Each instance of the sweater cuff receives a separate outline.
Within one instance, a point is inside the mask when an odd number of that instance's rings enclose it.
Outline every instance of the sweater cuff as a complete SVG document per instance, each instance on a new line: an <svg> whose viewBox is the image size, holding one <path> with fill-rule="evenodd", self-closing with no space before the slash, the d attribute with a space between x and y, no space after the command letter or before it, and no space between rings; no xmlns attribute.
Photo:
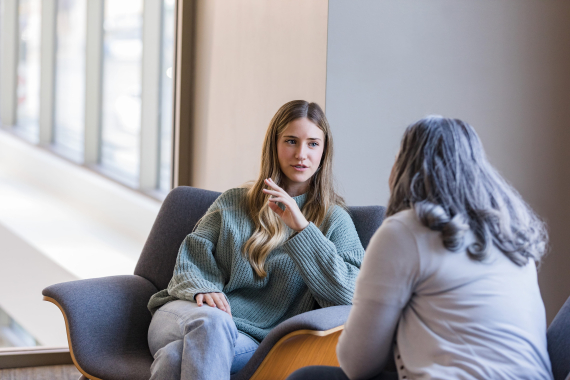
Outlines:
<svg viewBox="0 0 570 380"><path fill-rule="evenodd" d="M175 297L179 299L184 299L190 301L195 302L195 298L197 294L214 293L223 293L219 289L210 287L191 287L193 288L188 288L181 291L169 291L168 294Z"/></svg>
<svg viewBox="0 0 570 380"><path fill-rule="evenodd" d="M205 290L201 290L193 291L193 298L192 296L193 302L196 302L196 297L199 293L200 294L219 293L223 295L228 303L229 305L229 300L227 295L223 292L218 290L214 291L203 289Z"/></svg>
<svg viewBox="0 0 570 380"><path fill-rule="evenodd" d="M296 234L284 243L284 248L289 255L301 261L308 259L313 262L314 258L315 252L321 251L324 244L330 243L330 241L326 238L318 227L314 223L310 222L308 226L300 232Z"/></svg>
<svg viewBox="0 0 570 380"><path fill-rule="evenodd" d="M196 296L199 294L218 293L224 294L225 297L225 293L224 293L218 289L206 288L201 288L199 289L194 289L190 290L190 291L192 295L192 299L195 301Z"/></svg>

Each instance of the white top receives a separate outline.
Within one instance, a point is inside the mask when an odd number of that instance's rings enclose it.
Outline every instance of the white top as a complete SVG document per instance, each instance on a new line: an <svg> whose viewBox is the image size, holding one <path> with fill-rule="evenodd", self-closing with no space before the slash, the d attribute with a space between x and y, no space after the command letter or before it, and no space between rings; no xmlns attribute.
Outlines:
<svg viewBox="0 0 570 380"><path fill-rule="evenodd" d="M387 218L371 240L366 252L357 281L352 310L340 338L337 353L341 367L351 380L368 379L382 370L393 347L400 379L527 379L531 380L552 379L551 365L547 351L545 312L538 285L535 263L531 260L525 267L519 267L493 245L487 259L481 263L471 259L464 248L456 252L448 251L443 245L440 234L422 225L413 210L405 210ZM473 242L473 235L469 233L465 242Z"/></svg>

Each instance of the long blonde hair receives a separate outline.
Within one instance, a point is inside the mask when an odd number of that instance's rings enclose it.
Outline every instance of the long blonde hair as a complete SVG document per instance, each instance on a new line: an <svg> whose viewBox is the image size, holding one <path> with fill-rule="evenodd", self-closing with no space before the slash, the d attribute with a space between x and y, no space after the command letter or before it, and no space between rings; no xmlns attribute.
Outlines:
<svg viewBox="0 0 570 380"><path fill-rule="evenodd" d="M269 195L262 192L265 178L272 178L277 185L282 186L284 175L280 168L277 150L277 141L290 122L300 118L307 118L323 131L325 137L323 154L319 168L311 178L306 201L301 211L307 220L319 226L324 220L330 207L334 205L340 205L344 207L344 200L335 192L332 173L333 143L330 127L324 113L318 104L300 100L294 100L283 105L272 118L265 136L261 159L261 168L259 177L249 188L246 198L246 207L254 225L254 232L245 244L243 252L258 277L263 278L267 275L264 266L265 261L269 253L283 243L290 232L283 222L268 206Z"/></svg>

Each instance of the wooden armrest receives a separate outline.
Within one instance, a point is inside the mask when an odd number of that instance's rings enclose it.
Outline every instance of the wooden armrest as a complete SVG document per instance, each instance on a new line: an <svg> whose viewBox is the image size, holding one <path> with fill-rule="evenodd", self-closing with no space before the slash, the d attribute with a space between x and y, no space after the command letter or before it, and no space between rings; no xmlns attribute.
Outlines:
<svg viewBox="0 0 570 380"><path fill-rule="evenodd" d="M273 347L267 355L262 363L252 376L250 380L285 380L291 373L300 368L311 365L316 365L339 366L338 360L336 354L336 348L339 337L345 325L342 325L325 331L301 330L292 332L280 339Z"/></svg>

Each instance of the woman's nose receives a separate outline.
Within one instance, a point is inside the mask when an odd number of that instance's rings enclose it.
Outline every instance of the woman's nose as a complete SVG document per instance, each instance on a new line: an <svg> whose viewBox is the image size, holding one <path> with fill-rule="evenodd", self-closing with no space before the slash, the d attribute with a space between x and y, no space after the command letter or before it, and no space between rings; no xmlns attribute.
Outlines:
<svg viewBox="0 0 570 380"><path fill-rule="evenodd" d="M305 160L307 156L306 152L306 148L302 146L300 146L296 151L296 159Z"/></svg>

